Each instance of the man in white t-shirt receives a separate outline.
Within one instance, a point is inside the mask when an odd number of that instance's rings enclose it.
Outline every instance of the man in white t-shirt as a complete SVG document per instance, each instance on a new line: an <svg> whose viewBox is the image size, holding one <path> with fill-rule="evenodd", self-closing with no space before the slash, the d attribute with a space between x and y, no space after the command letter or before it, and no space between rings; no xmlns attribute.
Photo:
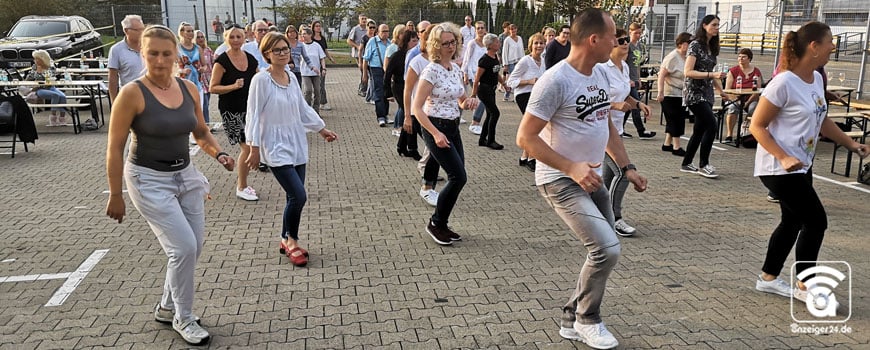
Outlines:
<svg viewBox="0 0 870 350"><path fill-rule="evenodd" d="M244 44L241 49L257 58L258 63L258 70L263 70L269 67L269 63L267 63L259 49L259 45L261 41L269 31L269 26L265 21L259 20L252 24L252 30L254 33L255 40Z"/></svg>
<svg viewBox="0 0 870 350"><path fill-rule="evenodd" d="M474 40L476 36L476 31L474 26L472 17L469 15L464 17L464 25L461 27L460 31L463 38L463 45Z"/></svg>
<svg viewBox="0 0 870 350"><path fill-rule="evenodd" d="M127 15L121 22L125 37L125 39L115 44L110 48L108 58L108 82L110 100L113 101L122 86L138 78L143 75L145 69L140 52L140 46L142 33L145 28L142 19L139 15Z"/></svg>
<svg viewBox="0 0 870 350"><path fill-rule="evenodd" d="M581 341L596 349L608 349L618 346L618 341L606 328L600 316L600 308L607 280L619 257L621 249L614 227L614 218L608 192L602 184L601 163L606 153L614 160L638 192L646 190L646 180L630 162L621 139L610 117L610 103L606 73L595 64L608 61L611 50L616 44L615 25L610 15L600 9L592 8L583 11L576 16L570 29L571 48L568 57L547 70L534 86L526 112L518 129L517 144L537 159L535 182L539 191L589 251L581 271L573 294L563 309L560 334L563 338Z"/></svg>

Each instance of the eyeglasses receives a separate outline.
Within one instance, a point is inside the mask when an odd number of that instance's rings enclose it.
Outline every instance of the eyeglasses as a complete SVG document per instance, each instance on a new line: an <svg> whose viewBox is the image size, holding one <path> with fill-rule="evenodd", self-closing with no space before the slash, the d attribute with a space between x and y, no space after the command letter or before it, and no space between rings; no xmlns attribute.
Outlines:
<svg viewBox="0 0 870 350"><path fill-rule="evenodd" d="M487 28L483 27L476 27L476 30L484 30Z"/></svg>
<svg viewBox="0 0 870 350"><path fill-rule="evenodd" d="M257 31L255 32L264 33L265 33L269 31L269 29L267 28L260 28L255 30Z"/></svg>
<svg viewBox="0 0 870 350"><path fill-rule="evenodd" d="M451 40L441 43L442 48L443 47L453 47L457 45L457 41L455 40Z"/></svg>
<svg viewBox="0 0 870 350"><path fill-rule="evenodd" d="M380 33L388 33L391 31L387 30L384 30L380 31Z"/></svg>
<svg viewBox="0 0 870 350"><path fill-rule="evenodd" d="M289 53L290 53L291 49L288 47L283 47L281 48L273 48L270 52L276 55L285 55Z"/></svg>
<svg viewBox="0 0 870 350"><path fill-rule="evenodd" d="M622 45L626 44L630 42L630 38L626 37L620 37L622 38L618 38L617 41L618 45Z"/></svg>

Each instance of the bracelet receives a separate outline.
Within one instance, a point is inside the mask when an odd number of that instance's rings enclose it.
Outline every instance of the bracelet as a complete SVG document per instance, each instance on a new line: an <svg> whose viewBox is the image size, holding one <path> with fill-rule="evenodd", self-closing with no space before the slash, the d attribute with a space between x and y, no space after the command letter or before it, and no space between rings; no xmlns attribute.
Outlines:
<svg viewBox="0 0 870 350"><path fill-rule="evenodd" d="M222 156L229 156L229 154L225 152L221 151L219 152L215 155L215 159L219 159Z"/></svg>

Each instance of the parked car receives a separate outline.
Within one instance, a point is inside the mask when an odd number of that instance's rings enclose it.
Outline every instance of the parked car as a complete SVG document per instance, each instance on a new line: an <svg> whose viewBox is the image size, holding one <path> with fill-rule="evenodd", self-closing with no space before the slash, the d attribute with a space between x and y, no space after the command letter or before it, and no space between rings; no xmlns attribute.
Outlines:
<svg viewBox="0 0 870 350"><path fill-rule="evenodd" d="M47 51L53 59L65 57L93 50L93 56L103 56L103 48L95 49L102 45L101 36L87 19L79 16L24 16L17 22L0 42L0 68L20 68L29 67L33 64L32 55L33 51L40 49Z"/></svg>

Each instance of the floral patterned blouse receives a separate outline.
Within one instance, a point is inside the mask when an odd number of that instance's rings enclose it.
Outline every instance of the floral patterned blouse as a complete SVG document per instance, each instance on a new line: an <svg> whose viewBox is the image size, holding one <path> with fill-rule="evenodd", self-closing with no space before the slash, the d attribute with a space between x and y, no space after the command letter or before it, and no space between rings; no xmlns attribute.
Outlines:
<svg viewBox="0 0 870 350"><path fill-rule="evenodd" d="M423 107L424 112L431 118L439 118L443 119L454 120L460 117L460 112L458 100L461 96L465 94L465 89L462 78L462 72L457 64L451 62L451 69L447 69L439 63L431 62L426 66L419 78L432 84L433 88Z"/></svg>
<svg viewBox="0 0 870 350"><path fill-rule="evenodd" d="M705 102L714 104L713 82L712 78L698 79L693 79L687 77L684 90L684 101L687 106ZM694 70L701 72L714 72L717 62L717 58L704 48L698 40L693 40L689 45L687 56L693 56L696 58Z"/></svg>
<svg viewBox="0 0 870 350"><path fill-rule="evenodd" d="M211 78L214 62L214 55L213 51L210 47L206 46L205 48L200 47L201 57L201 70L199 76L199 81L201 82L203 93L209 93L210 78Z"/></svg>

